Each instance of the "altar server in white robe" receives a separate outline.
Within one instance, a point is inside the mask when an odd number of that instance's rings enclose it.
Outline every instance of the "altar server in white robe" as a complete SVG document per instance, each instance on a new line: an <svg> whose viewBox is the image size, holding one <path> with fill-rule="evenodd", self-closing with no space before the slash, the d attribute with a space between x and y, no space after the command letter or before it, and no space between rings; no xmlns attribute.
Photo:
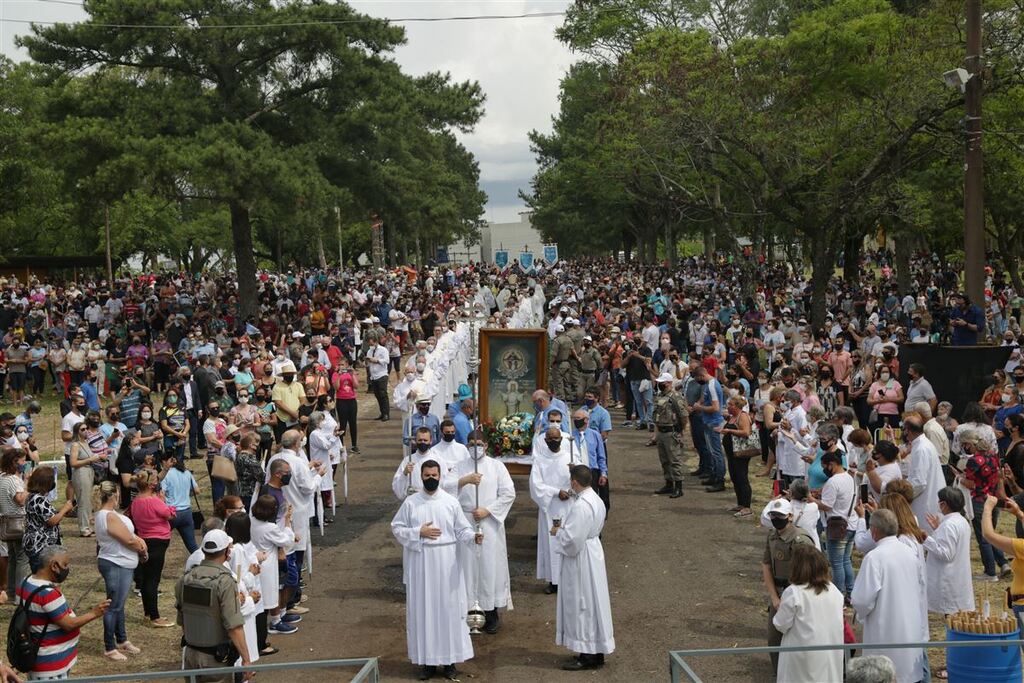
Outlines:
<svg viewBox="0 0 1024 683"><path fill-rule="evenodd" d="M910 445L910 451L906 462L908 467L906 478L913 486L914 496L911 506L920 528L930 534L931 528L927 522L927 516L939 514L938 503L938 493L945 485L938 452L924 433L923 421L916 415L911 415L904 420L903 429Z"/></svg>
<svg viewBox="0 0 1024 683"><path fill-rule="evenodd" d="M864 655L880 654L890 658L895 665L898 683L915 683L924 679L926 662L924 649L872 650L871 643L902 643L919 641L928 626L922 623L922 611L919 604L925 583L924 569L916 561L913 551L897 539L898 524L895 514L891 510L880 509L873 513L870 520L870 529L877 546L864 557L851 594L852 604L863 627Z"/></svg>
<svg viewBox="0 0 1024 683"><path fill-rule="evenodd" d="M436 674L436 667L443 667L442 675L452 679L456 674L455 665L474 657L466 618L468 608L463 577L458 563L457 544L482 543L483 534L477 534L467 520L457 499L440 489L441 466L433 461L426 461L421 468L423 490L405 500L391 523L392 531L404 550L407 598L407 635L408 655L413 664L422 666L421 681Z"/></svg>
<svg viewBox="0 0 1024 683"><path fill-rule="evenodd" d="M470 458L459 463L456 468L459 484L458 500L470 524L478 525L485 539L479 550L459 545L459 559L466 584L469 605L476 599L485 613L484 632L497 634L500 624L498 608L512 608L506 539L504 522L514 502L516 494L512 478L503 464L486 455L481 432L472 432L470 442L478 445L470 450Z"/></svg>
<svg viewBox="0 0 1024 683"><path fill-rule="evenodd" d="M414 449L410 457L403 458L396 470L392 482L392 490L398 501L403 501L410 495L409 488L413 489L413 494L423 489L420 471L423 462L430 460L438 462L442 469L441 488L451 495L457 495L458 487L454 470L443 457L443 454L436 453L431 444L433 438L429 428L425 427L418 427L414 437Z"/></svg>
<svg viewBox="0 0 1024 683"><path fill-rule="evenodd" d="M265 483L271 480L271 464L277 460L284 460L290 465L291 477L290 481L282 490L285 500L293 508L292 527L296 536L301 539L299 546L294 549L295 559L301 571L307 548L311 548L309 519L315 515L316 507L316 499L320 491L322 478L329 469L329 465L310 463L302 449L302 431L292 429L283 433L281 441L281 450L270 458L267 465Z"/></svg>
<svg viewBox="0 0 1024 683"><path fill-rule="evenodd" d="M552 526L548 534L554 539L555 551L561 558L556 617L556 643L580 654L562 666L563 670L578 670L598 668L604 665L604 655L613 653L615 647L610 600L603 547L600 538L606 515L604 504L591 487L592 471L588 465L577 465L572 468L570 484L574 499L562 524L558 527Z"/></svg>
<svg viewBox="0 0 1024 683"><path fill-rule="evenodd" d="M549 427L542 440L535 437L532 450L533 460L530 477L530 496L538 507L537 562L536 577L550 583L544 592L551 594L556 592L559 579L560 556L553 553L554 541L547 532L554 524L554 520L563 520L567 511L571 495L569 471L571 438L557 427Z"/></svg>
<svg viewBox="0 0 1024 683"><path fill-rule="evenodd" d="M927 584L928 606L929 611L941 614L951 614L961 611L975 611L975 599L972 580L970 552L971 544L971 525L963 515L965 504L962 492L956 487L945 487L938 492L939 505L941 516L929 515L928 520L932 533L924 542Z"/></svg>
<svg viewBox="0 0 1024 683"><path fill-rule="evenodd" d="M334 485L332 455L340 450L340 439L336 432L338 424L328 411L316 411L310 415L307 427L308 450L310 462L324 466L324 474L321 478L320 487L320 494L323 500L323 508L327 523L333 523L333 512L327 513L331 509L334 492Z"/></svg>
<svg viewBox="0 0 1024 683"><path fill-rule="evenodd" d="M439 461L443 460L449 473L453 473L456 465L462 461L470 457L465 445L455 441L456 429L454 422L448 418L440 423L441 439L429 452L433 458Z"/></svg>
<svg viewBox="0 0 1024 683"><path fill-rule="evenodd" d="M830 579L829 564L825 554L809 545L794 545L790 562L789 586L782 593L779 606L772 619L773 626L783 634L781 643L782 647L809 645L839 645L844 642L843 623L843 596ZM779 683L798 683L841 682L843 678L843 651L780 652L776 680Z"/></svg>

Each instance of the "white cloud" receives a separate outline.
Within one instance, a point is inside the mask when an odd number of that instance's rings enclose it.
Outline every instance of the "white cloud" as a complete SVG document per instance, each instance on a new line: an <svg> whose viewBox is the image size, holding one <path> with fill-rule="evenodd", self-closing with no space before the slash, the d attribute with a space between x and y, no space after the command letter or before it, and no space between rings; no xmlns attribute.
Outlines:
<svg viewBox="0 0 1024 683"><path fill-rule="evenodd" d="M408 41L394 56L409 73L420 74L430 71L450 72L456 80L478 80L487 96L485 115L474 132L460 138L480 161L482 181L527 185L535 167L527 136L530 129L550 130L551 118L558 110L558 82L574 59L569 50L555 39L554 32L563 20L557 17L405 24ZM373 16L394 18L435 17L562 12L569 0L443 0L419 1L363 0L349 3L357 10ZM0 0L0 18L46 21L73 21L85 17L83 10L74 6L30 0ZM14 34L28 32L28 25L0 21L0 52L21 60L27 56L14 48ZM512 220L523 206L505 203L488 206L488 213Z"/></svg>

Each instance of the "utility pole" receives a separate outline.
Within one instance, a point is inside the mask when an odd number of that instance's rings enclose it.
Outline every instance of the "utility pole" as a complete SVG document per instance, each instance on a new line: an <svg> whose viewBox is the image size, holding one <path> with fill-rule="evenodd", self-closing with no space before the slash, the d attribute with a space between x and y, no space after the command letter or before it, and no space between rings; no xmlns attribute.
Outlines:
<svg viewBox="0 0 1024 683"><path fill-rule="evenodd" d="M343 249L342 240L342 228L340 206L335 206L336 219L339 263L339 271L343 271L344 269Z"/></svg>
<svg viewBox="0 0 1024 683"><path fill-rule="evenodd" d="M966 117L965 122L965 170L964 195L965 233L964 237L965 253L964 271L966 291L973 304L984 308L984 276L985 254L983 166L982 141L982 105L983 85L981 0L966 0L967 50L964 67L970 75L965 86Z"/></svg>
<svg viewBox="0 0 1024 683"><path fill-rule="evenodd" d="M105 250L106 254L106 261L108 280L108 285L113 292L113 275L111 249L111 236L109 214L109 205L105 203L104 205L105 215L105 238L106 246Z"/></svg>

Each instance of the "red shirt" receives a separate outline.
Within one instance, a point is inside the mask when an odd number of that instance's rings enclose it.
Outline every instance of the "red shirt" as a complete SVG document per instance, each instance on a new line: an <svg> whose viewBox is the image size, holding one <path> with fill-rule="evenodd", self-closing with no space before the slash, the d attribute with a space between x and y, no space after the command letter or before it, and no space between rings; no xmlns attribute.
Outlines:
<svg viewBox="0 0 1024 683"><path fill-rule="evenodd" d="M977 452L971 455L964 467L964 474L971 487L971 497L973 501L984 502L989 495L995 496L1000 479L999 457L994 453Z"/></svg>

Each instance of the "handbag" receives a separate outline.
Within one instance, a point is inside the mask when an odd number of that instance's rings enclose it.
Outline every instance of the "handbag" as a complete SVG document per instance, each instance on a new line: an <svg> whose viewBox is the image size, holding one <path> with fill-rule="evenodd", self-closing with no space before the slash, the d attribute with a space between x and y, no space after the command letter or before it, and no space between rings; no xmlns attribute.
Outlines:
<svg viewBox="0 0 1024 683"><path fill-rule="evenodd" d="M192 517L194 529L198 530L201 529L205 520L205 516L200 507L198 498L193 492L191 497L195 500L196 506L192 511Z"/></svg>
<svg viewBox="0 0 1024 683"><path fill-rule="evenodd" d="M26 517L23 515L4 515L0 516L0 540L5 541L18 541L22 540L25 530L25 525Z"/></svg>
<svg viewBox="0 0 1024 683"><path fill-rule="evenodd" d="M827 518L826 527L826 538L830 541L836 541L841 540L846 536L848 529L848 518L857 502L856 487L854 487L850 506L848 511L844 517L835 516Z"/></svg>
<svg viewBox="0 0 1024 683"><path fill-rule="evenodd" d="M237 481L237 473L233 461L222 455L213 455L211 470L211 476L220 480L233 483Z"/></svg>
<svg viewBox="0 0 1024 683"><path fill-rule="evenodd" d="M736 458L746 458L759 457L761 454L761 449L760 436L756 428L752 424L750 434L746 437L732 435L733 447L733 456ZM729 427L735 429L737 426L733 425Z"/></svg>

